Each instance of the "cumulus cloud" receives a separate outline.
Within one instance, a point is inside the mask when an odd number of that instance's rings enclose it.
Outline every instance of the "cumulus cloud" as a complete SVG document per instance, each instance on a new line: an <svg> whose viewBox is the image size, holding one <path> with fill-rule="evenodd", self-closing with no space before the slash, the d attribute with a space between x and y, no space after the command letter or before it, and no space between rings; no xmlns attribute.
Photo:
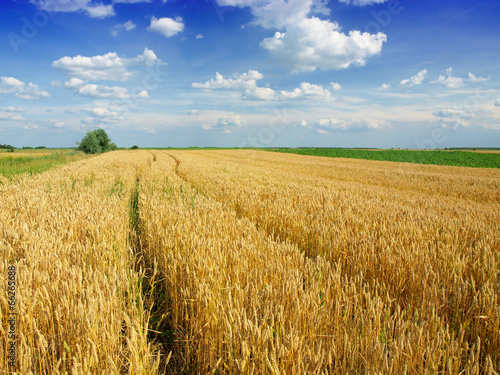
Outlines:
<svg viewBox="0 0 500 375"><path fill-rule="evenodd" d="M51 12L85 12L89 16L93 18L104 18L115 15L114 9L112 4L105 5L105 4L93 2L92 0L30 0L30 3L34 5L41 10Z"/></svg>
<svg viewBox="0 0 500 375"><path fill-rule="evenodd" d="M90 17L92 18L96 18L100 19L115 15L113 5L109 4L110 5L99 4L98 5L85 7L85 10Z"/></svg>
<svg viewBox="0 0 500 375"><path fill-rule="evenodd" d="M490 80L490 77L479 77L475 75L474 74L469 72L468 75L468 79L469 81L474 83L485 82Z"/></svg>
<svg viewBox="0 0 500 375"><path fill-rule="evenodd" d="M283 100L290 99L305 99L310 98L312 99L325 101L334 100L329 90L323 88L323 86L309 83L305 82L302 82L299 88L297 88L292 91L286 91L282 90L280 93L279 99ZM332 89L337 90L341 89L339 84L332 84Z"/></svg>
<svg viewBox="0 0 500 375"><path fill-rule="evenodd" d="M381 90L386 90L390 88L392 86L389 84L383 83L385 84L383 84L378 88Z"/></svg>
<svg viewBox="0 0 500 375"><path fill-rule="evenodd" d="M390 125L387 121L367 118L368 119L349 119L349 120L334 118L329 118L327 119L320 119L316 121L316 125L321 129L329 130L344 131L355 131L370 130L390 127Z"/></svg>
<svg viewBox="0 0 500 375"><path fill-rule="evenodd" d="M216 124L203 124L202 129L209 131L214 131L226 133L232 133L231 129L237 127L243 127L247 125L247 121L239 115L234 115L230 116L224 116L218 119Z"/></svg>
<svg viewBox="0 0 500 375"><path fill-rule="evenodd" d="M122 87L115 86L111 87L103 85L89 84L84 81L77 78L73 78L69 81L65 82L64 86L69 89L73 89L76 93L82 96L91 98L96 99L119 99L142 98L150 98L149 94L147 90L143 90L135 95L131 95L127 89Z"/></svg>
<svg viewBox="0 0 500 375"><path fill-rule="evenodd" d="M245 89L242 99L249 100L268 101L310 99L325 101L334 100L330 91L321 85L312 84L307 82L302 82L299 87L290 91L282 90L278 92L268 87L259 87L256 82L264 77L260 72L253 70L249 70L248 73L239 74L237 73L233 74L233 78L225 78L217 71L216 77L204 83L193 83L191 87L207 90L222 89L241 90ZM342 85L332 82L330 85L331 90L340 90Z"/></svg>
<svg viewBox="0 0 500 375"><path fill-rule="evenodd" d="M174 19L166 17L157 19L154 16L151 20L150 26L148 26L147 30L161 34L166 37L171 37L183 31L184 30L184 26L182 18L178 17Z"/></svg>
<svg viewBox="0 0 500 375"><path fill-rule="evenodd" d="M112 123L117 122L123 120L123 116L119 113L108 109L103 107L98 107L94 108L90 108L85 110L89 115L82 120L82 123L86 124L93 125L101 123Z"/></svg>
<svg viewBox="0 0 500 375"><path fill-rule="evenodd" d="M442 122L441 125L443 128L456 129L471 126L471 121L475 121L479 126L484 126L481 120L491 119L493 116L492 112L488 110L478 109L471 110L463 109L454 109L447 108L437 111L433 112L433 115L440 118Z"/></svg>
<svg viewBox="0 0 500 375"><path fill-rule="evenodd" d="M49 126L55 128L62 128L66 126L66 123L63 121L54 119L49 121Z"/></svg>
<svg viewBox="0 0 500 375"><path fill-rule="evenodd" d="M338 23L313 17L288 26L285 32L276 32L274 36L263 40L260 45L294 71L313 71L319 68L325 70L336 70L348 68L352 65L359 66L365 65L367 59L380 53L383 43L388 39L384 33L372 34L355 30L345 34L341 32Z"/></svg>
<svg viewBox="0 0 500 375"><path fill-rule="evenodd" d="M327 20L323 20L311 15L316 14L329 15L329 10L323 0L217 0L217 4L221 6L249 7L255 18L254 24L270 29L279 29L274 35L261 41L260 46L266 49L282 63L294 71L312 71L318 68L325 70L335 70L347 68L352 65L363 66L368 58L380 53L383 44L387 39L386 35L382 33L374 34L364 33L354 30L346 34L342 32L338 23Z"/></svg>
<svg viewBox="0 0 500 375"><path fill-rule="evenodd" d="M255 100L272 101L277 100L281 101L294 100L307 100L309 99L317 101L331 101L335 100L332 96L331 92L320 85L313 84L306 82L302 82L299 87L290 91L282 90L279 93L270 88L264 87L258 87L246 90L243 99L250 100ZM332 89L335 89L336 85L332 85Z"/></svg>
<svg viewBox="0 0 500 375"><path fill-rule="evenodd" d="M23 99L32 100L51 96L48 92L40 89L39 86L30 82L27 84L13 77L8 77L2 76L0 79L0 94L13 94L17 97Z"/></svg>
<svg viewBox="0 0 500 375"><path fill-rule="evenodd" d="M121 57L115 52L111 52L104 55L100 55L89 57L78 55L74 57L65 56L53 62L52 67L63 73L82 80L111 80L126 81L136 73L128 70L128 66L140 64L151 65L156 63L160 63L160 61L152 50L145 48L143 54L139 55L135 58L125 58Z"/></svg>
<svg viewBox="0 0 500 375"><path fill-rule="evenodd" d="M131 97L128 93L128 90L122 87L116 87L118 86L110 87L102 85L91 84L87 84L77 89L77 93L82 96L85 96L91 98L105 98L126 99Z"/></svg>
<svg viewBox="0 0 500 375"><path fill-rule="evenodd" d="M132 21L128 20L127 22L120 24L115 25L111 30L111 34L114 36L118 36L118 34L122 31L130 31L136 28L136 26Z"/></svg>
<svg viewBox="0 0 500 375"><path fill-rule="evenodd" d="M442 75L439 76L437 80L430 82L433 83L438 83L443 85L449 88L457 88L462 86L463 84L463 79L459 77L453 76L452 72L452 68L451 67L446 70L446 77Z"/></svg>
<svg viewBox="0 0 500 375"><path fill-rule="evenodd" d="M277 99L277 95L275 91L273 89L265 87L255 87L246 90L243 96L243 99L250 100L255 100L270 101L275 100Z"/></svg>
<svg viewBox="0 0 500 375"><path fill-rule="evenodd" d="M335 82L331 82L331 86L334 91L338 91L342 89L342 88L341 84Z"/></svg>
<svg viewBox="0 0 500 375"><path fill-rule="evenodd" d="M85 86L85 81L82 80L78 78L71 78L69 81L65 82L64 87L72 89L76 89L82 87L84 84Z"/></svg>
<svg viewBox="0 0 500 375"><path fill-rule="evenodd" d="M403 86L409 87L422 84L425 79L426 74L428 73L426 69L420 71L415 75L409 78L410 79L405 79L400 82L400 85Z"/></svg>
<svg viewBox="0 0 500 375"><path fill-rule="evenodd" d="M187 114L192 116L196 116L200 114L200 111L196 109L192 109L188 111Z"/></svg>
<svg viewBox="0 0 500 375"><path fill-rule="evenodd" d="M496 98L495 105L496 107L500 107L500 98Z"/></svg>
<svg viewBox="0 0 500 375"><path fill-rule="evenodd" d="M4 121L8 120L15 121L25 121L26 119L22 116L18 114L13 113L10 111L5 111L1 110L0 113L0 120Z"/></svg>
<svg viewBox="0 0 500 375"><path fill-rule="evenodd" d="M257 71L250 69L248 73L239 74L235 73L232 78L225 78L218 72L216 72L216 78L208 81L204 83L193 83L192 87L196 88L209 89L207 90L216 89L251 89L257 87L256 81L262 79L263 75Z"/></svg>
<svg viewBox="0 0 500 375"><path fill-rule="evenodd" d="M198 39L202 39L205 37L201 34L198 34L198 36L197 34L195 38Z"/></svg>
<svg viewBox="0 0 500 375"><path fill-rule="evenodd" d="M218 6L248 7L255 18L254 24L260 25L265 28L274 28L281 29L287 26L305 19L311 13L329 15L329 10L325 5L325 0L234 0L217 0Z"/></svg>

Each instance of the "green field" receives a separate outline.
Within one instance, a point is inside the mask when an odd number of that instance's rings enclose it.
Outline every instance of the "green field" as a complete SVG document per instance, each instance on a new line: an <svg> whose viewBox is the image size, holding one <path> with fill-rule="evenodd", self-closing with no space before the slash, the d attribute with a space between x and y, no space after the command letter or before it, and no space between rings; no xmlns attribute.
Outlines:
<svg viewBox="0 0 500 375"><path fill-rule="evenodd" d="M288 148L277 148L273 149L267 149L268 151L318 156L338 158L346 158L361 159L383 161L404 162L422 164L427 164L484 168L500 168L500 153L484 153L464 151L455 151L433 150L426 151L408 150L377 150L355 149L319 148L298 148L294 149Z"/></svg>
<svg viewBox="0 0 500 375"><path fill-rule="evenodd" d="M0 152L0 175L6 178L12 179L17 176L25 174L32 175L43 172L53 167L82 159L88 157L84 153L75 151L72 149L53 149L31 150L16 150L13 154L2 149Z"/></svg>

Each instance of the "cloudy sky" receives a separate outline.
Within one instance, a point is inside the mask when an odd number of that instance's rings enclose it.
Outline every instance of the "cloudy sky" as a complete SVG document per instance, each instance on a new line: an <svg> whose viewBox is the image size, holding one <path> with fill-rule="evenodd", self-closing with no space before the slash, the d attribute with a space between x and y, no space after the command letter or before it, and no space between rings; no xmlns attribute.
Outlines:
<svg viewBox="0 0 500 375"><path fill-rule="evenodd" d="M89 130L102 127L119 146L167 147L172 146L284 146L437 148L459 146L500 147L500 3L495 0L176 0L5 0L0 3L0 142L21 146L71 147Z"/></svg>

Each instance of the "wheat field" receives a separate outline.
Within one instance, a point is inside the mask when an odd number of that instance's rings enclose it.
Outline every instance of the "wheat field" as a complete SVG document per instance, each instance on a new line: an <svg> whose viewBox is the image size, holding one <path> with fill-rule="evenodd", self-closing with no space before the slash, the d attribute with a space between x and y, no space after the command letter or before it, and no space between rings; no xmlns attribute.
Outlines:
<svg viewBox="0 0 500 375"><path fill-rule="evenodd" d="M8 266L16 265L16 365L8 368L7 292L0 294L1 325L0 368L21 374L382 374L495 374L500 372L500 170L326 158L245 150L141 150L112 152L1 186L0 216L0 285L7 285Z"/></svg>

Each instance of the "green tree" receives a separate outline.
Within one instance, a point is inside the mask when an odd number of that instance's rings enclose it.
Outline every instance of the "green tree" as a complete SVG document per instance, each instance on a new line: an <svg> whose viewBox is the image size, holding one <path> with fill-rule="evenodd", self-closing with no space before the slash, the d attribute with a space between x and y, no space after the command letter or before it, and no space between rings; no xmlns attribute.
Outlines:
<svg viewBox="0 0 500 375"><path fill-rule="evenodd" d="M96 154L116 150L117 148L116 144L112 143L110 139L106 133L103 129L97 129L92 131L87 132L83 139L79 142L77 149L82 151L88 154Z"/></svg>

